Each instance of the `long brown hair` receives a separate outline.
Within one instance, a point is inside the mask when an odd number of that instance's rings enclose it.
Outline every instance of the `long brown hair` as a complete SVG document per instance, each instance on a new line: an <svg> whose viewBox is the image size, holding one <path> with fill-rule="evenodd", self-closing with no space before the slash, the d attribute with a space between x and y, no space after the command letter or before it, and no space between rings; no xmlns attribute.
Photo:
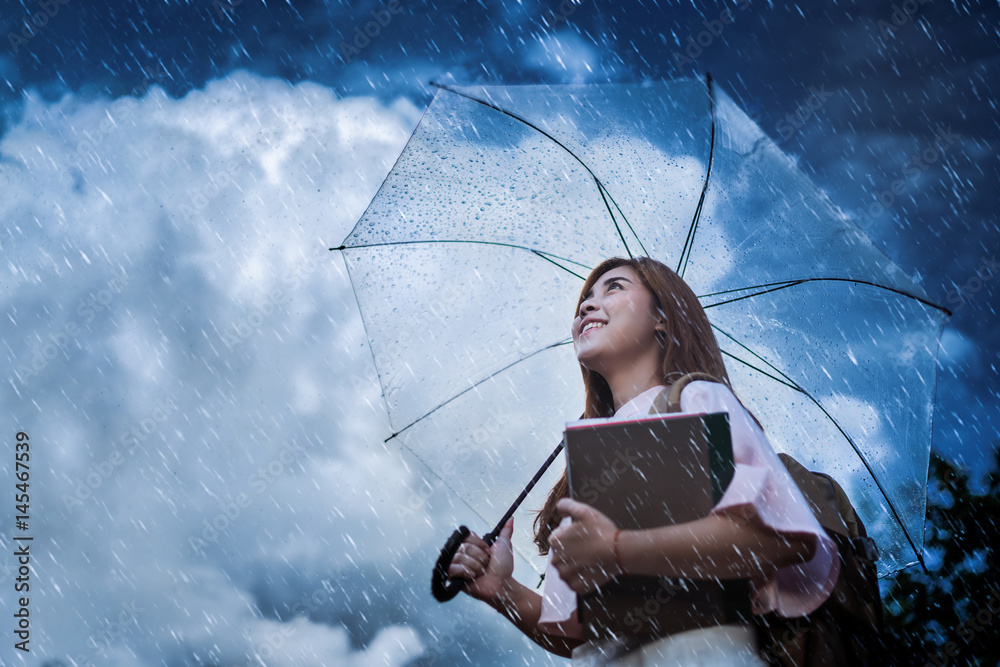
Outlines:
<svg viewBox="0 0 1000 667"><path fill-rule="evenodd" d="M584 284L574 314L578 313L586 295L602 275L621 266L633 269L643 285L652 295L657 315L664 318L665 330L656 334L662 353L660 376L663 384L668 385L683 375L694 372L707 372L731 389L730 382L721 353L704 309L691 289L678 274L660 262L647 257L611 258L604 261L591 272ZM585 392L585 409L581 418L613 417L614 407L610 386L600 374L581 365ZM550 533L558 525L555 504L569 493L565 470L549 494L534 522L535 543L543 555L548 553Z"/></svg>

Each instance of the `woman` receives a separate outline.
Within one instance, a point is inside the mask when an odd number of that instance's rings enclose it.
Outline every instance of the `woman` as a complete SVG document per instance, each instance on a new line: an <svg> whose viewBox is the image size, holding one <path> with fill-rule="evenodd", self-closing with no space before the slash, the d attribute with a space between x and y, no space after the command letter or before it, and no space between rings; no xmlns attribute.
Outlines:
<svg viewBox="0 0 1000 667"><path fill-rule="evenodd" d="M613 259L600 264L585 281L572 326L572 335L586 390L585 418L626 419L648 413L657 395L675 379L692 372L707 373L721 382L695 381L681 391L682 412L729 412L736 472L722 499L708 516L691 522L643 530L622 531L606 516L585 504L567 498L565 473L551 492L535 523L537 545L550 560L542 596L513 579L510 521L492 548L474 534L465 541L450 564L449 577L468 579L467 593L493 606L536 643L554 653L594 664L681 664L760 665L752 627L722 626L674 634L638 648L585 642L574 611L575 595L590 592L619 574L705 579L738 578L749 579L754 613L776 612L787 617L806 615L826 600L840 569L835 546L816 521L808 505L764 437L758 423L733 394L721 354L704 311L693 292L671 269L649 258Z"/></svg>

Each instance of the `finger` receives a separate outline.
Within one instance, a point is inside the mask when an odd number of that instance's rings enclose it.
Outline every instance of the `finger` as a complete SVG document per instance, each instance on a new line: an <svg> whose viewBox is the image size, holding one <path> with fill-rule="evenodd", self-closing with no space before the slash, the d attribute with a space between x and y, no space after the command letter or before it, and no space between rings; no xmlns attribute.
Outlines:
<svg viewBox="0 0 1000 667"><path fill-rule="evenodd" d="M469 557L484 563L489 560L490 554L489 548L484 545L482 547L465 543L463 543L455 555L462 554Z"/></svg>
<svg viewBox="0 0 1000 667"><path fill-rule="evenodd" d="M459 545L453 557L453 561L460 556L468 556L481 561L485 561L489 559L489 549L482 540L474 543L467 539Z"/></svg>
<svg viewBox="0 0 1000 667"><path fill-rule="evenodd" d="M587 530L585 525L580 522L576 522L558 526L550 535L550 546L555 545L559 550L566 546L567 542L572 540L574 535L587 535Z"/></svg>
<svg viewBox="0 0 1000 667"><path fill-rule="evenodd" d="M501 540L505 540L510 542L512 538L514 520L512 516L505 524L499 536Z"/></svg>
<svg viewBox="0 0 1000 667"><path fill-rule="evenodd" d="M472 580L475 579L474 573L462 563L453 561L447 571L448 578L455 578Z"/></svg>
<svg viewBox="0 0 1000 667"><path fill-rule="evenodd" d="M453 565L449 567L447 574L450 579L463 579L471 582L476 580L482 573L477 573L470 570L462 565L453 564Z"/></svg>
<svg viewBox="0 0 1000 667"><path fill-rule="evenodd" d="M557 503L556 508L559 513L564 516L568 516L575 520L580 520L593 512L593 508L587 504L568 498L563 498Z"/></svg>
<svg viewBox="0 0 1000 667"><path fill-rule="evenodd" d="M449 567L449 574L454 567L457 576L463 578L474 579L484 575L487 571L489 561L484 561L464 555L456 555Z"/></svg>
<svg viewBox="0 0 1000 667"><path fill-rule="evenodd" d="M487 567L481 562L464 555L456 555L448 569L449 576L458 578L473 579L477 578L485 573Z"/></svg>
<svg viewBox="0 0 1000 667"><path fill-rule="evenodd" d="M463 546L468 545L476 547L484 551L489 551L489 545L480 537L474 533L470 533L470 534L463 543Z"/></svg>
<svg viewBox="0 0 1000 667"><path fill-rule="evenodd" d="M458 562L463 563L472 567L479 566L484 566L488 563L490 556L488 552L484 552L478 548L474 548L463 551L457 553L452 562Z"/></svg>

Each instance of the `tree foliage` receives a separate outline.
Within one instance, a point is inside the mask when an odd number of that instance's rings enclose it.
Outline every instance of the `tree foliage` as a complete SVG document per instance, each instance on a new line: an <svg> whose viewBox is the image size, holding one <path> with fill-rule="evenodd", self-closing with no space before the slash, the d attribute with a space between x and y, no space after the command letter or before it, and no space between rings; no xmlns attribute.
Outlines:
<svg viewBox="0 0 1000 667"><path fill-rule="evenodd" d="M985 490L970 488L970 475L936 455L932 455L928 486L927 520L925 527L925 556L928 572L912 567L882 583L887 630L912 653L912 662L918 666L975 665L991 666L1000 665L1000 577L998 573L1000 506L1000 448L995 446L993 470L984 476Z"/></svg>

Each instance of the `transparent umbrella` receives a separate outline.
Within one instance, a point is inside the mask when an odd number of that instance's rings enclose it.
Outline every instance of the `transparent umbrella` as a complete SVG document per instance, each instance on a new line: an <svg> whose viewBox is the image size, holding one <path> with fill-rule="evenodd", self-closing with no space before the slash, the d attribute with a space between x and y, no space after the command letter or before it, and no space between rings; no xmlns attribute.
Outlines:
<svg viewBox="0 0 1000 667"><path fill-rule="evenodd" d="M420 460L428 477L446 486L488 525L500 515L545 458L566 423L582 410L582 387L568 329L583 277L606 256L647 255L675 267L703 301L723 351L736 392L763 424L775 449L789 453L811 469L831 474L843 485L880 549L879 572L883 575L920 562L938 341L947 310L936 304L858 229L708 77L632 85L503 86L441 87L373 201L338 250L343 252L368 334L395 441ZM514 548L530 560L530 514L526 508L518 525ZM523 507L536 510L559 470L553 470L528 497Z"/></svg>

